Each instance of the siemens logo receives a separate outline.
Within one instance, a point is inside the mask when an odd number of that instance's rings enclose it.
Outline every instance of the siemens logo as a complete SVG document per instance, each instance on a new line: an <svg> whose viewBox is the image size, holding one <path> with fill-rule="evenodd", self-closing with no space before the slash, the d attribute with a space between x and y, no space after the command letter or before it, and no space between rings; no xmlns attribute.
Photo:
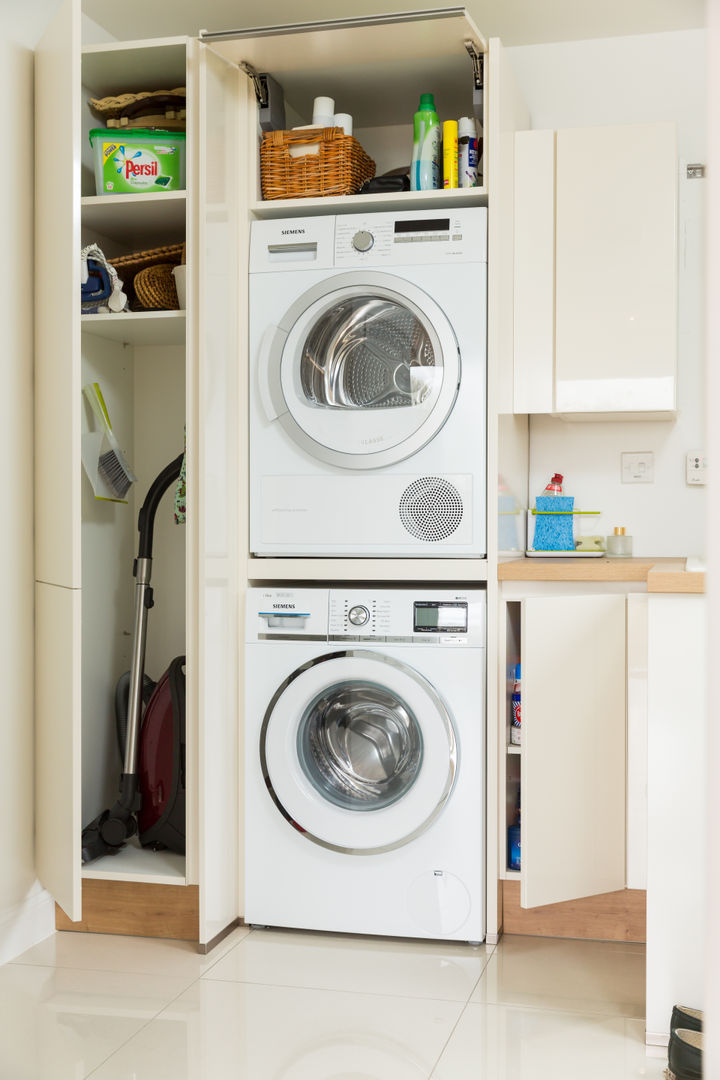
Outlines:
<svg viewBox="0 0 720 1080"><path fill-rule="evenodd" d="M295 604L291 604L273 603L273 609L290 609L294 610L296 606Z"/></svg>
<svg viewBox="0 0 720 1080"><path fill-rule="evenodd" d="M305 229L281 229L281 235L304 235L306 231Z"/></svg>

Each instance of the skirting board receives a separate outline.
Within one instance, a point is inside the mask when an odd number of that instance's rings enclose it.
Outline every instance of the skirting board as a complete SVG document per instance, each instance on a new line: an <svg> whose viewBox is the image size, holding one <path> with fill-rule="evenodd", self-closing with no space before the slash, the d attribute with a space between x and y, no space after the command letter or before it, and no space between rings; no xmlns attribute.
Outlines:
<svg viewBox="0 0 720 1080"><path fill-rule="evenodd" d="M54 903L51 896L42 888L34 886L22 902L0 912L0 965L10 962L27 950L53 934L53 913Z"/></svg>
<svg viewBox="0 0 720 1080"><path fill-rule="evenodd" d="M624 890L541 907L525 909L520 907L520 882L506 880L503 884L503 933L616 941L646 942L646 892L642 890Z"/></svg>
<svg viewBox="0 0 720 1080"><path fill-rule="evenodd" d="M182 886L96 879L85 879L82 884L82 921L72 922L56 905L56 930L127 935L176 939L197 942L199 937L199 886Z"/></svg>

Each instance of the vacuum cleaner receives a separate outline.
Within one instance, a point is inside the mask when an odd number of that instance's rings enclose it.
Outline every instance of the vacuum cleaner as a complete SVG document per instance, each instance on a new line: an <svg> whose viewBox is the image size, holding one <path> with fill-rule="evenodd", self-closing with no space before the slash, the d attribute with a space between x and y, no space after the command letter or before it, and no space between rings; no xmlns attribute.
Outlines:
<svg viewBox="0 0 720 1080"><path fill-rule="evenodd" d="M156 685L144 672L148 612L153 605L153 591L150 585L155 515L161 498L180 475L184 454L180 455L164 468L151 485L138 516L139 545L137 557L134 561L135 597L131 670L120 677L115 696L116 718L123 765L118 800L82 830L82 862L87 863L101 856L118 853L128 839L137 834L143 846L185 853L185 657L176 657Z"/></svg>

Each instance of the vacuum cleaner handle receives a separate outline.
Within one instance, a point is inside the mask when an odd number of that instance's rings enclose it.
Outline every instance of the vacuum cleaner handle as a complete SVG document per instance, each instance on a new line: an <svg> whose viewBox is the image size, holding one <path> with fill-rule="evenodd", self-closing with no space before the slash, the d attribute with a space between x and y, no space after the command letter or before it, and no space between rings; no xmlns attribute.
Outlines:
<svg viewBox="0 0 720 1080"><path fill-rule="evenodd" d="M153 535L155 516L160 500L166 491L179 477L182 465L184 454L180 455L166 466L153 482L146 496L138 516L139 544L138 559L152 558Z"/></svg>

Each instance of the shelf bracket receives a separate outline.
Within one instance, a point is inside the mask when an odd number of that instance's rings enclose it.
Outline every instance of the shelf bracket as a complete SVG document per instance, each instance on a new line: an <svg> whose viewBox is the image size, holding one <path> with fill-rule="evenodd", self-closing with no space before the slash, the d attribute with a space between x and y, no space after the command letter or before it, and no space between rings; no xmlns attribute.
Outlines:
<svg viewBox="0 0 720 1080"><path fill-rule="evenodd" d="M268 104L268 93L267 76L259 73L248 63L244 61L240 61L238 66L249 77L253 84L256 98L261 108L266 108Z"/></svg>
<svg viewBox="0 0 720 1080"><path fill-rule="evenodd" d="M473 80L473 114L478 121L482 131L483 116L484 72L484 55L473 41L468 39L464 43L472 64Z"/></svg>

